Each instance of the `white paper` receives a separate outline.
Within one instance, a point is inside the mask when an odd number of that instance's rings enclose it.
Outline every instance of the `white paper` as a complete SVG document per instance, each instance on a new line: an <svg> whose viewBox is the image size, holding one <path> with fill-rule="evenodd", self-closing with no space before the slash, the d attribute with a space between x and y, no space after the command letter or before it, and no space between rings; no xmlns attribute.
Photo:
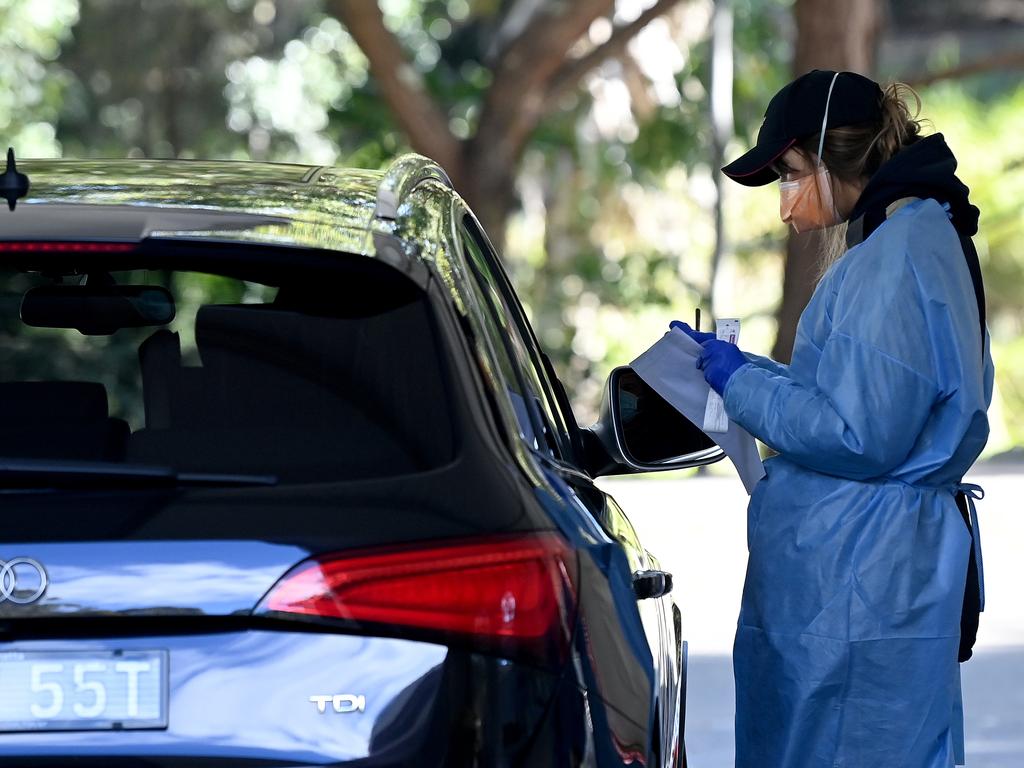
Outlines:
<svg viewBox="0 0 1024 768"><path fill-rule="evenodd" d="M715 435L727 432L728 428L729 422L724 406L724 402L718 394L712 390L708 395L703 416L703 423L702 430L706 433Z"/></svg>
<svg viewBox="0 0 1024 768"><path fill-rule="evenodd" d="M695 364L702 348L682 330L673 329L630 364L634 372L696 426L702 424L710 388ZM738 425L730 421L726 432L708 435L722 448L737 470L748 495L765 473L753 437Z"/></svg>

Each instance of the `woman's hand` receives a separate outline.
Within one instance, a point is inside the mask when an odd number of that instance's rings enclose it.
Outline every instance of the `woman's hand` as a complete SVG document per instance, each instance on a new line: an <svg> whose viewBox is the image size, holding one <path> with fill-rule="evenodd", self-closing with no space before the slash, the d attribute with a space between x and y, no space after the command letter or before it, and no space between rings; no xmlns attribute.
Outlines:
<svg viewBox="0 0 1024 768"><path fill-rule="evenodd" d="M678 329L682 331L699 344L703 344L706 341L711 340L716 338L716 334L697 331L693 329L685 322L677 320L673 320L670 324L670 329Z"/></svg>
<svg viewBox="0 0 1024 768"><path fill-rule="evenodd" d="M703 371L707 383L720 395L724 395L724 391L730 378L735 372L749 361L736 345L728 342L712 338L701 343L702 351L697 360L697 368Z"/></svg>

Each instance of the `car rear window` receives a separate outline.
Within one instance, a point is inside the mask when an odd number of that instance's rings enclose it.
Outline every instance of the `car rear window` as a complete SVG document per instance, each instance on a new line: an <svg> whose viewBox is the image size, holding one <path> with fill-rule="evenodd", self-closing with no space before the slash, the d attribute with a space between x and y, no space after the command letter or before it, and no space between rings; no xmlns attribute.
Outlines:
<svg viewBox="0 0 1024 768"><path fill-rule="evenodd" d="M31 327L21 319L23 298L32 287L81 283L83 276L0 270L0 457L11 459L110 463L170 467L179 472L274 475L282 484L350 480L422 472L453 460L455 448L446 392L442 349L425 295L394 270L345 269L341 260L336 273L306 278L292 269L287 280L248 280L232 275L152 269L127 269L88 276L120 286L163 286L173 296L176 315L166 326L122 327L109 334L87 335L68 327Z"/></svg>

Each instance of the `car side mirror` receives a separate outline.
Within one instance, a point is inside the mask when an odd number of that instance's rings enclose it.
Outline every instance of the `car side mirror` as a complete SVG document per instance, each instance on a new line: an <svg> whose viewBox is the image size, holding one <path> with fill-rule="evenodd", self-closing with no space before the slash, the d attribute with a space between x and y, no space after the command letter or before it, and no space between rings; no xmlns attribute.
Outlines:
<svg viewBox="0 0 1024 768"><path fill-rule="evenodd" d="M613 370L608 378L602 399L599 421L585 432L588 468L592 477L683 469L713 463L725 457L724 451L708 436L672 406L626 365Z"/></svg>

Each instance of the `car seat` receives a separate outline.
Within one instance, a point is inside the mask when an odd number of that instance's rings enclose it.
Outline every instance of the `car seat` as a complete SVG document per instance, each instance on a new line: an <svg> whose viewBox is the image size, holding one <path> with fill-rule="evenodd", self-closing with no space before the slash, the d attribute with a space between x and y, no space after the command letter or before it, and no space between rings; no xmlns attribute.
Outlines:
<svg viewBox="0 0 1024 768"><path fill-rule="evenodd" d="M438 450L450 456L453 441L439 384L420 383L408 374L409 363L431 365L431 379L438 380L436 350L423 343L429 324L411 305L372 317L344 318L310 315L274 304L202 306L198 311L194 330L202 368L182 366L178 335L159 329L139 347L147 425L130 440L129 455L133 461L169 463L180 470L218 472L261 472L301 480L402 474L436 464Z"/></svg>
<svg viewBox="0 0 1024 768"><path fill-rule="evenodd" d="M0 382L0 455L16 458L51 459L96 461L123 461L130 430L126 421L108 416L107 394L104 386L99 382L43 381L39 382Z"/></svg>

